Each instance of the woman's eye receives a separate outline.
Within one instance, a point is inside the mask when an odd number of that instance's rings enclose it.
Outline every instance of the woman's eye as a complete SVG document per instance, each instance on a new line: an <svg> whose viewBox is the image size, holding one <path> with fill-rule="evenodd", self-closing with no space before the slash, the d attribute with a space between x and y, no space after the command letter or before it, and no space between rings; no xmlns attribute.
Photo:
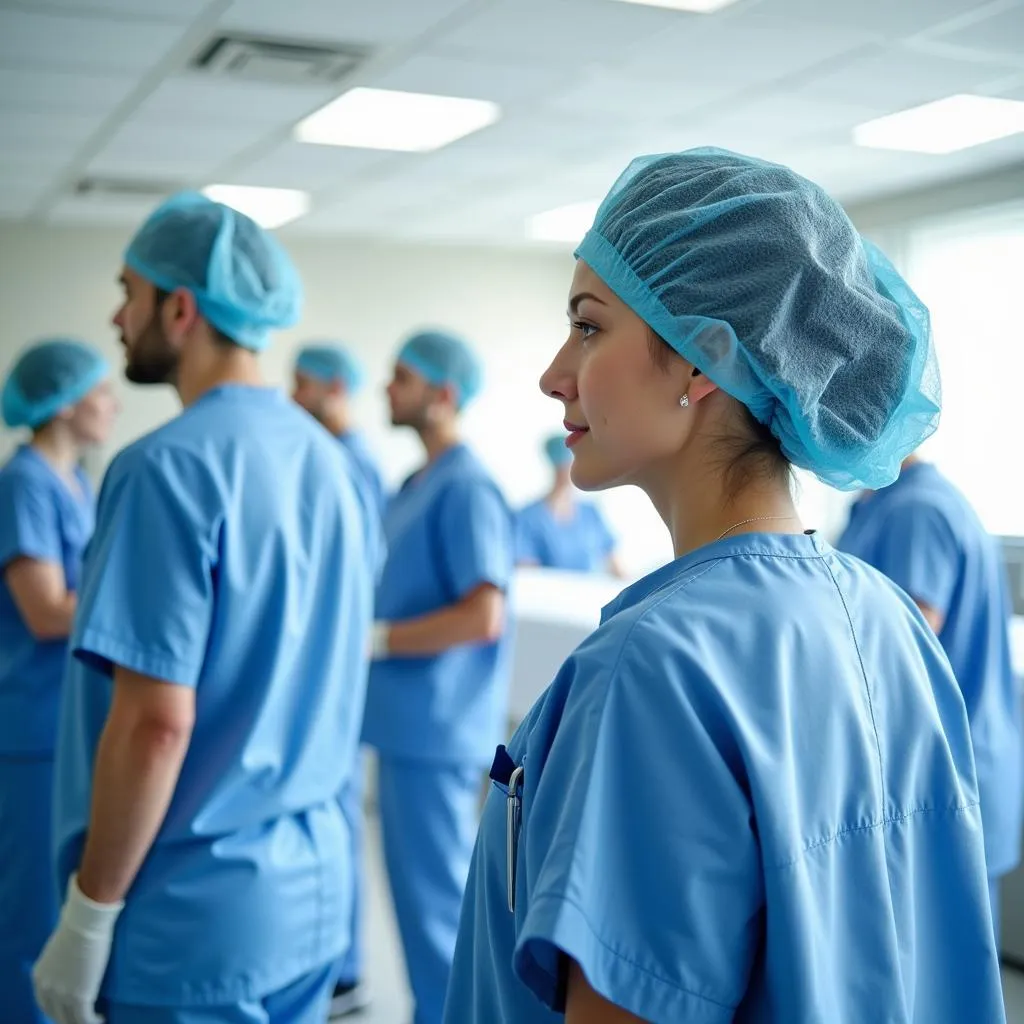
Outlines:
<svg viewBox="0 0 1024 1024"><path fill-rule="evenodd" d="M581 321L574 321L572 324L573 328L580 332L581 336L585 340L593 335L598 329L592 324Z"/></svg>

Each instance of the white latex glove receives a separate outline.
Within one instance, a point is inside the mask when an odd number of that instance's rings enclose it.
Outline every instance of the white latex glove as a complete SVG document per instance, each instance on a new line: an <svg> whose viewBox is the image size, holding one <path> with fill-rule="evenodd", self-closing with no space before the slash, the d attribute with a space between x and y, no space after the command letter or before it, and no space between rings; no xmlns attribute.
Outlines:
<svg viewBox="0 0 1024 1024"><path fill-rule="evenodd" d="M95 1011L95 1004L108 963L116 921L125 903L101 904L86 897L78 887L76 874L69 881L66 900L57 925L32 971L36 999L44 1013L56 1024L101 1024L103 1018Z"/></svg>
<svg viewBox="0 0 1024 1024"><path fill-rule="evenodd" d="M391 623L386 621L378 620L373 623L370 642L370 657L372 661L389 658L389 638Z"/></svg>

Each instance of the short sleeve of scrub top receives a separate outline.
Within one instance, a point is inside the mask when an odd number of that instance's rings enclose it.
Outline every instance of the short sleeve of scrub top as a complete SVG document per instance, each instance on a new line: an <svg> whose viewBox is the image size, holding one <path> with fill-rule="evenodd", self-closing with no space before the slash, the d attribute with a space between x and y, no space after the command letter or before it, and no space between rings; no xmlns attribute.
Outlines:
<svg viewBox="0 0 1024 1024"><path fill-rule="evenodd" d="M764 893L760 849L752 826L753 812L715 687L700 685L707 670L695 665L692 678L684 678L676 662L653 663L649 652L663 650L664 638L646 634L656 626L640 621L603 675L590 674L587 685L574 687L545 760L526 761L519 871L530 894L513 961L518 977L551 1009L564 1013L564 954L578 963L591 986L606 999L645 1020L716 1024L730 1023L746 989L761 934ZM652 685L667 691L655 700L649 695ZM658 779L693 780L690 784L657 783Z"/></svg>
<svg viewBox="0 0 1024 1024"><path fill-rule="evenodd" d="M499 493L489 484L481 480L459 481L451 486L442 501L439 518L440 544L448 583L456 600L464 597L480 585L490 584L501 590L507 589L513 560L511 551L513 542L509 511Z"/></svg>
<svg viewBox="0 0 1024 1024"><path fill-rule="evenodd" d="M955 536L942 512L932 505L924 502L904 502L891 509L880 532L877 557L873 564L913 599L935 609L944 616L948 613L960 573L961 553Z"/></svg>
<svg viewBox="0 0 1024 1024"><path fill-rule="evenodd" d="M0 570L5 569L11 562L20 557L64 565L63 543L57 502L52 491L28 475L13 475L0 476Z"/></svg>
<svg viewBox="0 0 1024 1024"><path fill-rule="evenodd" d="M195 687L200 675L210 629L213 604L213 568L217 562L216 537L207 509L220 507L211 494L212 485L195 456L164 450L157 455L136 458L123 471L125 476L101 496L90 557L92 564L80 600L71 649L77 657L108 674L116 666L172 683Z"/></svg>

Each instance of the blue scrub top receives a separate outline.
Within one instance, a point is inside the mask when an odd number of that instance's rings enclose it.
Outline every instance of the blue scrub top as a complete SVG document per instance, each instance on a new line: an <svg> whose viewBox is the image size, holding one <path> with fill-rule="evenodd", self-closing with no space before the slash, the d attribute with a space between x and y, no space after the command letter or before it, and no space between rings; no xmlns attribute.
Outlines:
<svg viewBox="0 0 1024 1024"><path fill-rule="evenodd" d="M456 603L479 586L488 583L507 593L513 569L512 517L500 491L476 456L464 445L456 445L406 481L389 503L385 519L387 556L377 593L375 613L378 620L400 621L425 615ZM436 762L487 764L505 729L511 631L508 627L498 642L462 645L434 656L389 658L372 662L362 739L387 756Z"/></svg>
<svg viewBox="0 0 1024 1024"><path fill-rule="evenodd" d="M797 1021L1003 1022L1004 1014L989 903L970 736L963 701L939 644L912 603L884 577L813 536L748 535L729 538L686 555L628 588L604 610L600 627L571 655L509 744L510 763L524 766L514 914L508 910L506 879L507 797L493 786L482 821L465 900L445 1016L450 1024L557 1021L564 1006L565 955L578 962L592 986L609 1001L654 1024L792 1024Z"/></svg>
<svg viewBox="0 0 1024 1024"><path fill-rule="evenodd" d="M382 520L386 507L386 492L377 460L361 432L350 431L338 436L339 441L349 454L355 467L358 483L364 493L367 506L376 512Z"/></svg>
<svg viewBox="0 0 1024 1024"><path fill-rule="evenodd" d="M547 500L541 500L525 506L518 514L516 521L516 556L518 562L535 564L549 568L585 572L599 572L607 569L609 559L615 549L615 539L598 508L589 502L576 502L572 517L565 520L557 519Z"/></svg>
<svg viewBox="0 0 1024 1024"><path fill-rule="evenodd" d="M0 470L0 573L13 561L21 557L61 565L68 590L78 589L82 555L94 526L94 498L90 482L81 470L76 471L77 494L31 446L22 446ZM60 690L67 654L67 640L38 640L28 631L4 577L0 574L0 755L51 756L56 740Z"/></svg>
<svg viewBox="0 0 1024 1024"><path fill-rule="evenodd" d="M945 618L939 636L964 696L971 725L983 813L989 873L996 878L1019 864L1024 794L1022 787L1020 700L1013 674L1009 636L1011 610L1006 574L998 544L986 531L961 493L933 465L913 462L890 487L859 500L838 546L879 569L913 598L936 609Z"/></svg>
<svg viewBox="0 0 1024 1024"><path fill-rule="evenodd" d="M354 767L367 676L366 648L372 617L373 547L340 447L323 429L276 390L228 385L207 393L174 420L127 448L110 465L99 496L96 532L87 552L62 706L55 786L55 845L61 886L79 863L89 818L93 761L110 705L114 665L196 690L197 711L192 740L166 817L130 892L116 931L103 994L118 1002L148 1005L218 1004L262 997L340 955L347 947L351 881L350 838L337 798Z"/></svg>

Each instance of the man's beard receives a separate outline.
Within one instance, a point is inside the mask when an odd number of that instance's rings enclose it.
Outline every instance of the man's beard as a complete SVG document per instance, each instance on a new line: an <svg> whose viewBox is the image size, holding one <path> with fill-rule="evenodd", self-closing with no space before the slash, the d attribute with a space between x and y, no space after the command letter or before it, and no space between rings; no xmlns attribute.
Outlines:
<svg viewBox="0 0 1024 1024"><path fill-rule="evenodd" d="M128 359L125 369L125 376L128 381L142 385L173 384L177 375L179 356L169 344L160 325L158 317L155 313L135 343L128 351Z"/></svg>

